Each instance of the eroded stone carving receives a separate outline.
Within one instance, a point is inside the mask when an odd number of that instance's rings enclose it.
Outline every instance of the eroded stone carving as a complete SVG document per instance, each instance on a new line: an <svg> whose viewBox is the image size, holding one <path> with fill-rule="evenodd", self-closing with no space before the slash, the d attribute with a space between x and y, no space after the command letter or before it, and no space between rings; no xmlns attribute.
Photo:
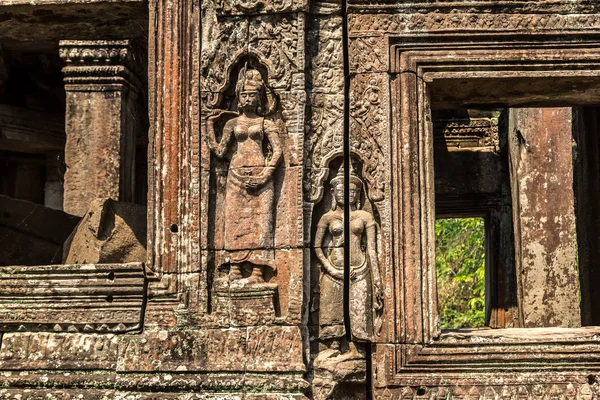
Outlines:
<svg viewBox="0 0 600 400"><path fill-rule="evenodd" d="M268 15L255 18L250 21L248 33L248 46L249 52L254 53L269 66L269 85L275 89L290 89L293 82L293 74L298 71L299 67L303 61L303 50L297 34L302 28L303 20L299 14L296 18L290 16Z"/></svg>
<svg viewBox="0 0 600 400"><path fill-rule="evenodd" d="M588 15L563 15L559 14L549 15L519 12L502 14L490 13L479 13L459 12L459 10L449 10L445 12L436 12L411 14L407 13L383 14L350 14L348 21L348 28L350 32L371 32L378 31L395 32L418 31L463 31L472 30L493 31L538 30L563 30L568 27L576 25L585 29L597 29L600 22L600 17L594 14Z"/></svg>
<svg viewBox="0 0 600 400"><path fill-rule="evenodd" d="M384 71L388 68L387 53L388 51L386 39L382 36L374 36L370 37L365 37L353 38L349 43L348 49L350 57L349 64L349 68L353 71L363 72L368 71L373 72Z"/></svg>
<svg viewBox="0 0 600 400"><path fill-rule="evenodd" d="M31 266L14 266L0 267L0 284L3 294L0 300L0 332L12 331L97 332L123 332L139 330L143 319L143 311L145 300L145 280L144 265L140 262L123 264L89 264L77 265L71 264Z"/></svg>
<svg viewBox="0 0 600 400"><path fill-rule="evenodd" d="M386 182L386 165L384 155L384 142L387 129L387 123L384 106L387 100L383 87L386 83L380 74L368 74L366 75L357 75L353 81L350 99L350 146L352 153L360 157L364 164L364 169L362 173L368 185L370 199L374 201L381 201L384 197Z"/></svg>
<svg viewBox="0 0 600 400"><path fill-rule="evenodd" d="M360 208L360 198L362 187L362 182L352 169L349 176L350 181L348 186L350 205L350 241L349 245L350 269L350 325L352 339L359 341L371 341L381 328L380 312L383 307L383 296L378 263L376 243L377 224L372 214ZM323 268L320 281L321 298L327 300L320 303L320 338L324 340L333 339L331 349L335 351L339 348L339 338L345 335L343 315L340 311L343 307L344 253L344 192L346 188L344 182L343 167L331 181L333 201L332 209L319 220L315 237L315 252ZM327 257L322 247L326 233L331 235L331 244ZM363 250L362 241L366 242L366 251Z"/></svg>
<svg viewBox="0 0 600 400"><path fill-rule="evenodd" d="M201 56L201 69L200 90L204 92L208 99L207 104L210 108L216 108L221 102L228 85L230 76L235 67L245 58L249 56L260 59L262 64L268 71L268 85L274 89L290 89L292 85L294 72L297 72L304 61L301 56L304 50L300 46L299 34L302 30L301 19L290 16L268 15L263 15L250 19L235 17L229 18L214 26L212 30L207 28L205 40L214 44Z"/></svg>
<svg viewBox="0 0 600 400"><path fill-rule="evenodd" d="M332 204L331 210L324 214L318 222L315 237L315 253L322 267L319 282L319 339L328 347L320 352L314 362L314 366L319 388L330 388L320 393L319 398L328 398L335 390L335 384L329 385L330 381L337 382L353 382L358 383L364 381L365 365L364 349L357 347L356 342L372 342L380 332L382 324L381 316L383 309L383 293L377 255L376 237L377 233L377 224L373 214L360 208L362 182L351 168L349 175L349 184L345 186L343 166L331 180ZM344 243L344 207L350 207L349 259L350 263L349 276L345 278L344 267L345 248ZM352 341L345 343L346 331L344 317L344 281L349 278L349 324ZM330 236L330 244L326 254L323 248L326 236ZM344 204L344 193L347 189L349 193L349 204Z"/></svg>
<svg viewBox="0 0 600 400"><path fill-rule="evenodd" d="M296 2L292 0L277 0L273 1L259 0L240 0L232 1L216 0L216 7L218 13L225 14L252 14L274 12L288 12L293 11Z"/></svg>
<svg viewBox="0 0 600 400"><path fill-rule="evenodd" d="M387 92L383 90L384 80L380 74L366 74L353 77L349 101L350 105L350 153L361 160L364 166L362 173L368 187L368 197L375 202L383 201L386 188L386 164L384 154L387 126L384 107L385 99ZM315 133L306 147L307 158L311 160L312 170L305 183L305 190L309 199L315 203L321 200L323 195L324 182L329 172L329 165L332 160L343 154L343 133L339 128L343 120L343 98L332 96L318 95L313 98L313 115L312 122Z"/></svg>
<svg viewBox="0 0 600 400"><path fill-rule="evenodd" d="M449 148L465 148L492 147L498 151L500 146L498 119L501 113L500 109L478 114L471 110L472 116L467 109L461 116L456 116L446 113L433 114L433 128L434 142L436 146L445 146Z"/></svg>
<svg viewBox="0 0 600 400"><path fill-rule="evenodd" d="M90 207L83 217L81 221L66 241L63 252L63 263L68 264L103 263L118 263L141 262L146 261L146 253L147 219L145 206L115 201L110 199L97 199L91 202Z"/></svg>
<svg viewBox="0 0 600 400"><path fill-rule="evenodd" d="M203 40L213 45L202 53L200 61L200 71L201 75L200 84L200 90L206 93L219 93L225 89L230 70L228 68L245 52L248 30L248 20L244 18L234 17L217 23L213 21L212 29L205 28ZM210 96L209 105L215 107L221 99L220 95ZM207 18L206 25L208 26L210 21Z"/></svg>
<svg viewBox="0 0 600 400"><path fill-rule="evenodd" d="M266 117L275 109L275 98L265 84L259 70L244 68L240 71L236 88L237 104L240 114L219 110L207 118L208 145L217 157L224 158L231 152L227 175L224 216L224 247L226 254L222 263L230 266L229 279L234 280L242 279L242 264L252 266L252 273L247 283L264 283L262 267L266 266L275 269L274 260L274 189L273 174L282 157L282 151L279 135L280 124ZM215 121L221 117L229 117L222 130L222 138L218 142L215 136ZM267 155L263 151L263 145L268 145L270 149Z"/></svg>

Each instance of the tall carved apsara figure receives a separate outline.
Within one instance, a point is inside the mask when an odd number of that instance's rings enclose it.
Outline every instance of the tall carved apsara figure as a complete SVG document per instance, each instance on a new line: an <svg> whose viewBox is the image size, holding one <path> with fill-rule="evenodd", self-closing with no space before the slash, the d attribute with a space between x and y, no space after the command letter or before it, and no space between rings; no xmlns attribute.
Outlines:
<svg viewBox="0 0 600 400"><path fill-rule="evenodd" d="M224 223L224 247L227 256L222 263L230 265L229 276L231 280L242 279L242 265L246 264L252 267L252 273L248 279L248 283L260 283L264 281L262 267L267 266L275 269L274 260L274 191L273 174L282 157L278 123L265 118L269 112L269 93L259 71L243 68L239 74L236 87L237 105L240 114L225 123L220 142L215 137L214 122L228 111L220 111L208 118L207 125L209 147L217 157L223 158L231 151L225 192ZM271 150L266 153L263 149L267 147L266 139Z"/></svg>
<svg viewBox="0 0 600 400"><path fill-rule="evenodd" d="M330 181L333 200L332 209L322 216L318 223L315 238L316 254L321 264L319 318L319 338L330 346L330 357L339 354L342 339L345 335L344 312L344 207L350 207L349 257L350 265L349 275L350 333L353 341L362 342L372 341L381 328L381 312L383 308L383 296L380 273L378 263L376 242L377 226L374 216L367 211L360 209L360 201L362 182L352 169L349 175L349 205L344 205L344 171L341 167L339 173ZM331 237L327 257L323 249L324 239L328 233ZM350 349L355 350L354 346L350 343Z"/></svg>

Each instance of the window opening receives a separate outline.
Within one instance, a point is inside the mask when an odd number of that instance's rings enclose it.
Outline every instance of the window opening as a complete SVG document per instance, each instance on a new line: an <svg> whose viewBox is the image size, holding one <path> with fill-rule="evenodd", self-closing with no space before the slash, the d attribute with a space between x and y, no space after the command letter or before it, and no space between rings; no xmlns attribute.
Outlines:
<svg viewBox="0 0 600 400"><path fill-rule="evenodd" d="M485 224L483 218L453 218L437 219L436 224L436 265L438 292L438 306L440 317L440 325L442 329L473 328L485 326Z"/></svg>
<svg viewBox="0 0 600 400"><path fill-rule="evenodd" d="M593 261L600 256L597 229L600 214L596 210L598 188L600 184L600 170L598 166L597 109L593 107L582 108L557 107L466 110L432 110L433 123L436 218L436 264L438 291L438 308L442 329L484 327L500 328L573 327L598 325L600 313L593 299L600 276L593 267ZM453 278L458 275L457 281L471 284L460 286Z"/></svg>

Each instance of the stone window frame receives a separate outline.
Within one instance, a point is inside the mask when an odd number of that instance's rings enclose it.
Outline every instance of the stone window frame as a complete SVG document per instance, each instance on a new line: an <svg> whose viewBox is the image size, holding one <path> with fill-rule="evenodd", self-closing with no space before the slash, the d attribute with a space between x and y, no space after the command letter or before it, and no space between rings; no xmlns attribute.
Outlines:
<svg viewBox="0 0 600 400"><path fill-rule="evenodd" d="M436 371L449 373L503 371L561 371L586 368L600 361L600 327L468 330L441 333L438 322L435 258L435 212L432 128L430 114L431 90L436 81L511 78L569 79L575 86L600 76L600 45L592 42L566 43L541 35L528 41L497 42L485 41L466 44L450 40L440 44L440 39L408 38L404 35L401 40L390 39L390 78L391 100L390 111L391 137L391 154L393 169L391 201L397 234L393 250L397 265L395 289L396 309L396 345L381 347L387 383L402 385L411 377L423 384L423 373L435 365ZM552 93L552 100L513 94L502 100L507 106L544 106L597 104L599 99L593 88L583 93ZM485 99L476 99L481 105L486 103Z"/></svg>

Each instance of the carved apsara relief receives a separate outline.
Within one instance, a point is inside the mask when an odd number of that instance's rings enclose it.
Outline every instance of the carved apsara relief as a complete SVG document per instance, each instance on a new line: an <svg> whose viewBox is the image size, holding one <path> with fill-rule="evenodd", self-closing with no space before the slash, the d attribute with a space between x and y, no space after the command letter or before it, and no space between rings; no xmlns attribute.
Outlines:
<svg viewBox="0 0 600 400"><path fill-rule="evenodd" d="M230 279L237 280L242 278L240 267L244 263L252 264L253 270L250 281L254 283L263 283L261 266L275 267L272 251L273 247L273 219L274 201L273 174L281 159L282 152L277 123L264 118L272 112L274 101L258 70L244 68L240 70L236 88L237 106L240 113L219 110L209 117L207 122L209 146L217 157L224 158L231 149L233 151L229 163L225 193L224 226L224 247L227 254L223 262L230 264ZM214 121L225 115L233 116L224 126L220 143L215 138ZM266 156L263 152L263 141L267 141L271 148L271 153Z"/></svg>
<svg viewBox="0 0 600 400"><path fill-rule="evenodd" d="M227 255L223 262L230 264L230 279L237 280L242 278L240 267L244 263L252 264L253 270L250 280L253 284L263 282L261 266L267 266L275 269L272 251L274 246L273 223L274 199L273 174L281 159L282 151L279 139L278 124L265 118L272 110L274 100L267 88L259 71L243 68L239 74L236 91L239 114L228 111L218 111L209 117L207 125L208 129L207 136L211 150L217 157L222 158L234 147L229 163L225 193L224 226L224 244ZM228 121L223 128L221 142L216 141L214 129L214 121L224 115L236 115ZM263 154L263 141L267 141L271 149L270 155Z"/></svg>
<svg viewBox="0 0 600 400"><path fill-rule="evenodd" d="M305 98L303 72L303 14L268 14L228 17L217 12L215 29L205 29L205 36L217 36L217 46L207 47L202 59L201 96L204 133L207 139L201 139L202 155L201 165L203 177L201 203L203 228L208 234L202 241L202 246L212 253L206 266L209 308L220 322L228 321L236 325L272 323L276 317L301 319L301 310L295 305L303 293L296 283L301 281L302 253L291 249L303 244L301 180ZM240 108L254 90L257 100L252 109ZM233 30L219 35L217 31L228 27ZM243 88L242 79L255 88ZM232 289L249 293L232 295ZM251 76L242 76L242 68ZM243 300L247 294L255 300Z"/></svg>
<svg viewBox="0 0 600 400"><path fill-rule="evenodd" d="M346 335L343 314L339 311L343 309L344 295L344 261L346 249L344 245L344 208L350 208L349 256L350 262L349 278L350 286L350 333L353 340L360 341L370 341L381 331L381 311L383 307L382 283L380 275L376 241L377 225L375 218L370 212L361 209L360 199L363 184L352 168L349 174L349 184L345 184L343 166L330 182L332 195L332 208L319 219L315 236L315 253L321 265L320 289L321 299L319 311L320 340L331 340L330 348L333 352L339 351L341 339ZM330 245L326 255L323 247L326 234L330 236ZM345 190L348 190L350 203L345 205Z"/></svg>
<svg viewBox="0 0 600 400"><path fill-rule="evenodd" d="M313 364L315 376L313 383L315 399L335 399L354 385L364 384L366 380L366 351L364 343L376 341L381 333L384 304L377 241L379 227L367 196L363 196L364 184L350 162L349 180L346 185L343 165L339 168L335 176L329 180L331 206L318 219L314 236L314 251L319 279L313 279L311 311L317 324L313 329L318 340ZM349 215L349 232L345 236L345 215ZM349 290L346 297L344 285L348 285ZM349 265L347 274L345 264L346 257ZM321 210L327 202L320 204ZM346 205L346 191L349 197Z"/></svg>

